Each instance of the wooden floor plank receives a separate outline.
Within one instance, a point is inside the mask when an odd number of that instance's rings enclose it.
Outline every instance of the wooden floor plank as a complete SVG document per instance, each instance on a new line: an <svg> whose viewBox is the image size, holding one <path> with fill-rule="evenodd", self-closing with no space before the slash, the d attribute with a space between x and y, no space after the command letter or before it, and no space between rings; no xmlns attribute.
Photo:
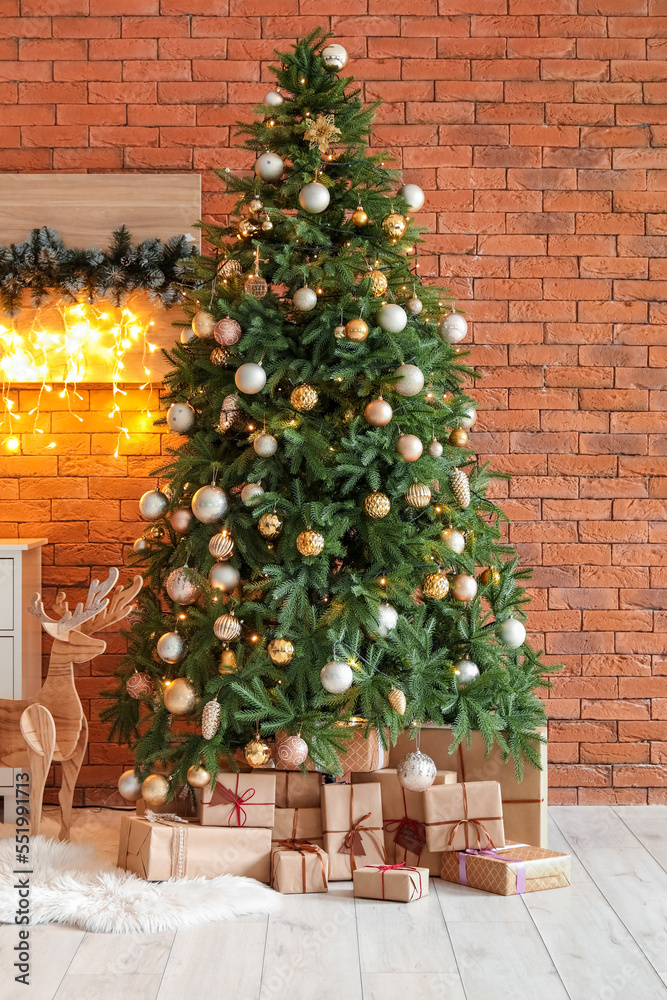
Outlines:
<svg viewBox="0 0 667 1000"><path fill-rule="evenodd" d="M437 879L433 883L448 927L455 921L491 923L508 920L514 923L530 922L530 918L519 896L504 897Z"/></svg>
<svg viewBox="0 0 667 1000"><path fill-rule="evenodd" d="M87 933L80 945L67 972L72 975L85 975L94 970L97 975L127 975L135 973L146 975L163 974L175 935L175 931L150 934L115 934Z"/></svg>
<svg viewBox="0 0 667 1000"><path fill-rule="evenodd" d="M360 899L355 900L361 969L363 974L390 973L457 973L456 961L448 936L436 893L435 883L432 879L430 894L422 899L411 904Z"/></svg>
<svg viewBox="0 0 667 1000"><path fill-rule="evenodd" d="M667 870L667 806L638 806L634 807L615 807L614 812L631 831L634 835L664 869Z"/></svg>
<svg viewBox="0 0 667 1000"><path fill-rule="evenodd" d="M467 1000L458 973L372 973L363 975L363 1000L425 1000Z"/></svg>
<svg viewBox="0 0 667 1000"><path fill-rule="evenodd" d="M158 1000L183 1000L190 997L194 1000L207 1000L223 996L235 1000L259 1000L267 925L267 918L244 918L239 920L205 925L201 927L181 930L177 932L170 952L158 994Z"/></svg>
<svg viewBox="0 0 667 1000"><path fill-rule="evenodd" d="M66 976L53 1000L119 1000L127 998L134 1000L155 1000L160 984L161 977L157 975L129 975L125 976L89 974L85 975Z"/></svg>
<svg viewBox="0 0 667 1000"><path fill-rule="evenodd" d="M56 925L40 925L31 927L29 940L31 956L30 984L28 989L23 985L14 981L13 963L16 961L13 950L18 941L18 928L11 925L0 926L0 994L4 1000L52 1000L86 933L74 928Z"/></svg>

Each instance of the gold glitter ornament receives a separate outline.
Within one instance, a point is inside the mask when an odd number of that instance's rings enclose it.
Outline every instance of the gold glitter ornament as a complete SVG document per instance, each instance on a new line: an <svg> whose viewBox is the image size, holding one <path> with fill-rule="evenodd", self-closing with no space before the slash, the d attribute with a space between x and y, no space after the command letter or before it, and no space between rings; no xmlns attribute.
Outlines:
<svg viewBox="0 0 667 1000"><path fill-rule="evenodd" d="M386 275L381 271L377 269L373 269L370 273L371 285L371 289L373 296L378 297L384 295L388 287L388 281Z"/></svg>
<svg viewBox="0 0 667 1000"><path fill-rule="evenodd" d="M471 498L470 487L467 475L462 469L456 468L453 472L450 479L450 483L452 491L460 507L464 509L469 506Z"/></svg>
<svg viewBox="0 0 667 1000"><path fill-rule="evenodd" d="M236 617L233 611L222 615L215 620L214 627L214 633L218 639L224 642L229 642L238 639L241 633L241 623Z"/></svg>
<svg viewBox="0 0 667 1000"><path fill-rule="evenodd" d="M217 699L213 699L205 704L202 714L202 736L208 740L212 739L216 734L220 725L220 717L221 711L220 704Z"/></svg>
<svg viewBox="0 0 667 1000"><path fill-rule="evenodd" d="M264 206L262 201L256 196L248 203L249 210L253 213L257 213L261 211Z"/></svg>
<svg viewBox="0 0 667 1000"><path fill-rule="evenodd" d="M406 494L406 501L413 507L418 509L425 508L429 503L431 499L431 491L429 487L420 483L413 483L408 490Z"/></svg>
<svg viewBox="0 0 667 1000"><path fill-rule="evenodd" d="M281 533L283 526L283 521L275 512L262 515L259 520L258 527L261 534L264 538L271 539L277 538Z"/></svg>
<svg viewBox="0 0 667 1000"><path fill-rule="evenodd" d="M294 654L294 647L292 642L288 639L272 639L268 645L267 650L272 662L278 665L286 665L290 663Z"/></svg>
<svg viewBox="0 0 667 1000"><path fill-rule="evenodd" d="M203 766L197 767L192 766L188 769L186 777L187 782L191 787L202 788L211 783L212 776Z"/></svg>
<svg viewBox="0 0 667 1000"><path fill-rule="evenodd" d="M449 583L445 575L440 572L426 574L422 582L422 593L424 597L439 600L445 598L449 590Z"/></svg>
<svg viewBox="0 0 667 1000"><path fill-rule="evenodd" d="M168 779L164 775L156 774L150 774L143 782L141 786L141 796L147 807L152 808L162 806L168 801L169 797L170 788Z"/></svg>
<svg viewBox="0 0 667 1000"><path fill-rule="evenodd" d="M341 135L341 131L334 123L334 118L333 114L323 115L319 114L314 121L310 122L308 127L304 133L304 139L308 142L311 149L317 148L322 155L327 152L331 143L334 142L336 137Z"/></svg>
<svg viewBox="0 0 667 1000"><path fill-rule="evenodd" d="M389 513L391 506L389 498L383 492L375 491L364 498L364 510L369 516L375 519L379 519L383 518Z"/></svg>
<svg viewBox="0 0 667 1000"><path fill-rule="evenodd" d="M170 682L165 688L164 693L164 703L166 710L174 715L186 715L194 709L196 702L196 694L193 686L189 678L179 677Z"/></svg>
<svg viewBox="0 0 667 1000"><path fill-rule="evenodd" d="M406 697L403 691L395 687L392 687L388 695L388 699L389 703L396 713L401 716L404 715L407 707Z"/></svg>
<svg viewBox="0 0 667 1000"><path fill-rule="evenodd" d="M485 569L480 576L480 581L483 586L491 584L495 587L499 585L501 577L499 572L495 567L490 567Z"/></svg>
<svg viewBox="0 0 667 1000"><path fill-rule="evenodd" d="M391 237L395 239L399 239L405 234L407 226L406 219L400 213L392 212L383 220L382 226L386 233Z"/></svg>
<svg viewBox="0 0 667 1000"><path fill-rule="evenodd" d="M225 366L230 355L230 352L224 347L220 346L216 346L211 353L210 358L212 363L219 367L223 367Z"/></svg>
<svg viewBox="0 0 667 1000"><path fill-rule="evenodd" d="M305 412L313 409L316 405L318 401L318 395L315 389L309 385L305 384L295 388L290 395L290 401L293 407L300 412Z"/></svg>
<svg viewBox="0 0 667 1000"><path fill-rule="evenodd" d="M468 440L468 435L463 428L456 428L449 434L449 443L456 447L464 447Z"/></svg>
<svg viewBox="0 0 667 1000"><path fill-rule="evenodd" d="M269 747L261 738L257 732L244 748L244 755L247 762L251 767L256 768L262 767L268 763L271 758Z"/></svg>
<svg viewBox="0 0 667 1000"><path fill-rule="evenodd" d="M309 528L297 536L296 543L297 548L300 554L307 557L317 556L323 551L324 545L324 537L317 532Z"/></svg>

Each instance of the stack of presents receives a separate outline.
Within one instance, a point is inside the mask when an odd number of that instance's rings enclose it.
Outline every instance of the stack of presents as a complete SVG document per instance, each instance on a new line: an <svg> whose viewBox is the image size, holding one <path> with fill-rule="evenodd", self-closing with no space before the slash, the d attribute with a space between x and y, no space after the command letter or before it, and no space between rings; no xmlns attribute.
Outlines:
<svg viewBox="0 0 667 1000"><path fill-rule="evenodd" d="M450 756L451 731L434 727L422 729L421 748L439 767L434 783L422 793L402 787L394 765L415 746L402 737L389 756L375 740L365 763L377 765L375 770L352 770L349 782L324 783L322 774L261 768L250 772L219 772L214 789L205 788L198 797L198 823L166 812L122 817L118 865L150 880L229 874L247 876L269 884L282 893L326 892L330 881L353 880L355 896L408 902L428 895L430 876L505 895L570 885L570 857L546 848L546 771L528 770L521 784L516 781L512 763L504 764L495 750L487 758L481 737L475 733L471 748L459 748Z"/></svg>

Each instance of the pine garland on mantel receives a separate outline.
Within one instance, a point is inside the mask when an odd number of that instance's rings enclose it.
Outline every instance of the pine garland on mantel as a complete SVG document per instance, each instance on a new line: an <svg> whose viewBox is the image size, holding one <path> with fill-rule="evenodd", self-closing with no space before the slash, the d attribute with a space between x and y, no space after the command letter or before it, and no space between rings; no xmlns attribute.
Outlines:
<svg viewBox="0 0 667 1000"><path fill-rule="evenodd" d="M108 250L74 248L66 246L57 232L47 226L33 229L26 241L0 247L0 296L4 312L10 316L18 315L23 304L23 292L29 290L34 305L39 306L49 297L91 302L104 297L117 306L133 291L146 291L150 298L168 308L180 300L179 282L182 274L181 261L196 253L196 245L184 235L173 237L165 242L152 237L134 245L130 231L124 226L113 232Z"/></svg>

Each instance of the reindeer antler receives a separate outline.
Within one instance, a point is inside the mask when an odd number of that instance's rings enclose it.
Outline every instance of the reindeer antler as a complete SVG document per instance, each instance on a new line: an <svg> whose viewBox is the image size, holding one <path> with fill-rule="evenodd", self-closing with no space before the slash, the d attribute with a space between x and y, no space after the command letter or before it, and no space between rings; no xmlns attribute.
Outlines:
<svg viewBox="0 0 667 1000"><path fill-rule="evenodd" d="M101 586L98 580L93 580L90 585L85 605L81 602L76 605L74 612L70 611L63 591L59 592L53 609L60 615L60 619L52 619L45 612L43 602L39 593L34 594L28 610L42 622L47 633L62 639L66 639L68 633L75 630L81 630L81 626L104 611L110 602L106 595L114 586L118 578L118 572L117 568L112 568L106 581Z"/></svg>
<svg viewBox="0 0 667 1000"><path fill-rule="evenodd" d="M143 578L138 574L125 590L122 585L117 588L110 601L105 603L104 609L93 619L89 623L87 627L82 629L86 634L92 634L103 628L116 623L127 617L134 609L133 601L143 585ZM115 570L117 580L119 571Z"/></svg>

